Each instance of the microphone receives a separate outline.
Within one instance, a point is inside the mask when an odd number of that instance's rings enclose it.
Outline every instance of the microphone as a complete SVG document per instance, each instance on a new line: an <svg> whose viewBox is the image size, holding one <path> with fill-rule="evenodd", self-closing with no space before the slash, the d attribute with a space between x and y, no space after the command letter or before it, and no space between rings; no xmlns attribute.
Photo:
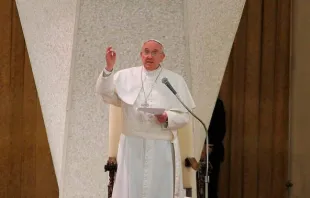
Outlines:
<svg viewBox="0 0 310 198"><path fill-rule="evenodd" d="M174 95L177 95L177 93L170 83L166 77L165 76L162 80L162 83L166 85L171 91Z"/></svg>
<svg viewBox="0 0 310 198"><path fill-rule="evenodd" d="M209 178L208 174L209 170L209 154L208 143L209 145L208 131L204 122L197 116L186 106L177 93L170 83L166 77L165 76L162 80L162 83L166 85L177 98L182 105L187 109L189 113L199 121L203 126L205 130L206 136L206 168L205 185L205 192L207 196L208 194L208 186ZM185 160L190 163L188 158Z"/></svg>
<svg viewBox="0 0 310 198"><path fill-rule="evenodd" d="M166 85L177 98L182 105L194 116L197 120L201 122L202 126L203 125L206 132L206 134L208 134L207 129L203 121L199 118L186 106L177 93L170 83L166 77L165 76L162 80L162 83Z"/></svg>

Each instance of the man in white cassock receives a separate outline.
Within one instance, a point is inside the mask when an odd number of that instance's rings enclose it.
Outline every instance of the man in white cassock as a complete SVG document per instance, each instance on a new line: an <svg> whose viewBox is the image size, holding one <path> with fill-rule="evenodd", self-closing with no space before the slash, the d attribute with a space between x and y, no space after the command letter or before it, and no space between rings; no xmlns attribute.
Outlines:
<svg viewBox="0 0 310 198"><path fill-rule="evenodd" d="M184 198L184 194L182 176L179 145L176 131L186 125L189 121L189 113L162 81L165 76L177 92L179 96L188 107L193 109L195 105L187 85L183 77L169 70L162 67L161 64L165 57L163 45L159 41L153 40L148 40L143 45L140 54L143 65L129 68L114 72L114 67L116 60L116 54L112 47L108 47L106 51L106 65L97 80L96 87L96 92L101 95L105 103L111 104L122 108L123 116L123 130L120 138L118 150L117 161L118 166L113 191L112 198ZM151 108L165 109L160 114L146 111Z"/></svg>

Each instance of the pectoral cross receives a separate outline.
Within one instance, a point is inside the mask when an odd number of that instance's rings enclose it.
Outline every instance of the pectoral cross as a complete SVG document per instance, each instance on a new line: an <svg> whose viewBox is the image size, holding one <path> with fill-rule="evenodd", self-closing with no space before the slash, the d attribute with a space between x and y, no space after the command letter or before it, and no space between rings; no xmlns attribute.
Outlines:
<svg viewBox="0 0 310 198"><path fill-rule="evenodd" d="M145 103L141 104L141 106L147 108L145 107L149 107L149 105L145 100Z"/></svg>

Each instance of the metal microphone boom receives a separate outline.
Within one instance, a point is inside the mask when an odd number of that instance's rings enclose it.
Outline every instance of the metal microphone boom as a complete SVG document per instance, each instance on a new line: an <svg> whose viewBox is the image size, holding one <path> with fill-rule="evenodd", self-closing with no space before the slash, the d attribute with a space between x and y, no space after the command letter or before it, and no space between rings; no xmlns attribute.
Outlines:
<svg viewBox="0 0 310 198"><path fill-rule="evenodd" d="M209 176L208 172L209 166L209 151L208 146L209 144L208 131L204 122L197 116L186 106L177 93L170 83L166 77L165 76L162 80L162 83L166 85L176 97L179 101L188 111L194 117L203 125L206 135L206 168L205 185L205 198L208 198L208 190Z"/></svg>

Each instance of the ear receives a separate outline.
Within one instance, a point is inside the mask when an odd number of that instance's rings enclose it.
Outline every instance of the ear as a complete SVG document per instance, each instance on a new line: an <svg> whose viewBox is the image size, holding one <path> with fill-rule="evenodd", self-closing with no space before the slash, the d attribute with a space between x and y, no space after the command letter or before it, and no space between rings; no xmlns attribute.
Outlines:
<svg viewBox="0 0 310 198"><path fill-rule="evenodd" d="M164 53L160 54L162 55L162 62L165 58L165 54Z"/></svg>

